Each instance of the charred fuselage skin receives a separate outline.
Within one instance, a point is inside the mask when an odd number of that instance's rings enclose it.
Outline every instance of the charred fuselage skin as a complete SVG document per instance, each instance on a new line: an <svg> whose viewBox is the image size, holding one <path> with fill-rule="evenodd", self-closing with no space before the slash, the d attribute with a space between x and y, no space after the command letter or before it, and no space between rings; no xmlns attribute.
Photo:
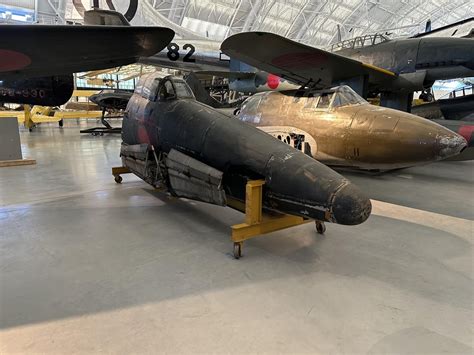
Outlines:
<svg viewBox="0 0 474 355"><path fill-rule="evenodd" d="M249 98L243 106L237 118L251 124L292 145L297 146L306 153L326 165L371 170L388 170L409 167L444 159L457 154L467 145L463 137L435 123L411 114L387 108L371 105L364 101L360 104L322 109L318 109L313 105L308 97L297 97L276 93L262 93ZM304 145L294 140L299 137L304 137Z"/></svg>
<svg viewBox="0 0 474 355"><path fill-rule="evenodd" d="M349 181L329 168L282 142L278 141L261 131L223 114L197 101L193 98L150 99L136 91L128 105L123 123L123 142L130 145L144 143L151 144L157 152L168 154L173 148L223 173L223 182L226 195L243 201L245 194L245 186L247 179L265 179L263 203L267 209L320 220L349 225L361 223L367 219L371 209L370 201Z"/></svg>

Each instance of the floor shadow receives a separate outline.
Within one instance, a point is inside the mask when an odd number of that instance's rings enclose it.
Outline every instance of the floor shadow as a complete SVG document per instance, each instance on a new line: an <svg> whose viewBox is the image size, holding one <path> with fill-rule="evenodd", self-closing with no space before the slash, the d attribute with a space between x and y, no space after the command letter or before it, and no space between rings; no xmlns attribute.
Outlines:
<svg viewBox="0 0 474 355"><path fill-rule="evenodd" d="M470 254L470 244L458 236L432 228L384 217L373 216L363 225L352 227L329 225L326 236L315 236L314 225L308 224L246 242L245 257L237 262L228 256L231 247L229 225L241 221L242 215L230 209L186 201L169 201L162 195L164 201L154 206L124 205L126 201L145 199L149 192L139 187L119 191L112 198L119 200L118 207L100 207L100 196L91 201L91 196L71 197L66 205L63 199L58 205L53 202L27 210L1 212L9 215L3 219L0 243L3 253L0 263L0 327L4 329L17 326L107 311L245 285L265 283L275 279L293 279L302 277L309 282L314 282L318 273L328 273L356 279L362 277L378 281L434 301L469 310L472 306L472 277L442 261ZM91 209L75 207L87 201L96 208ZM22 224L17 224L20 212ZM315 300L322 296L314 293Z"/></svg>

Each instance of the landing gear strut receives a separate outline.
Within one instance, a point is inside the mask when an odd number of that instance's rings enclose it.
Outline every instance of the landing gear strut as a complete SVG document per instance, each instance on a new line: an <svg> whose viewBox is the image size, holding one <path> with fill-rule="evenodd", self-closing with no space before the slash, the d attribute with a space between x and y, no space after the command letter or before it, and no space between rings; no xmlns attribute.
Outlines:
<svg viewBox="0 0 474 355"><path fill-rule="evenodd" d="M121 127L112 127L109 122L105 119L105 114L106 110L105 107L102 111L101 122L102 123L104 127L98 127L81 130L80 133L89 133L93 135L94 136L102 136L106 133L116 133L120 134L121 132Z"/></svg>
<svg viewBox="0 0 474 355"><path fill-rule="evenodd" d="M383 92L381 95L381 99L380 104L381 106L395 109L406 112L411 112L412 103L413 97L413 93Z"/></svg>

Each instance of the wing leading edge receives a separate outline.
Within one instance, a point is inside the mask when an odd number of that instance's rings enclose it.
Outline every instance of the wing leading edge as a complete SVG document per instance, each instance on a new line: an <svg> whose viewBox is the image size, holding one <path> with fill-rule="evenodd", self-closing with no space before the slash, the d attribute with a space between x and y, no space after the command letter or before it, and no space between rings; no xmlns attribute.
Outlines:
<svg viewBox="0 0 474 355"><path fill-rule="evenodd" d="M0 25L0 80L55 75L71 74L77 72L95 70L130 64L137 61L139 57L152 55L160 51L167 46L174 36L174 30L160 27L116 26L88 26L12 25Z"/></svg>
<svg viewBox="0 0 474 355"><path fill-rule="evenodd" d="M239 60L260 69L279 76L300 85L309 85L319 88L330 86L336 83L356 77L368 75L370 84L380 83L393 80L398 76L390 71L367 64L319 49L296 42L275 34L263 32L248 32L231 36L224 41L221 46L222 52L234 59Z"/></svg>

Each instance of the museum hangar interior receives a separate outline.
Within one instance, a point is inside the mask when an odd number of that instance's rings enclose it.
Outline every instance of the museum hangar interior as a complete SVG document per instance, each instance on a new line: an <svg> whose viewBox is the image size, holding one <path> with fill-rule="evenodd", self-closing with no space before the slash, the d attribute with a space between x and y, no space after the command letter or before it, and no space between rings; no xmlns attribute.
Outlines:
<svg viewBox="0 0 474 355"><path fill-rule="evenodd" d="M0 353L149 353L472 354L474 350L473 304L474 158L474 0L391 1L387 0L324 1L320 0L0 0Z"/></svg>

